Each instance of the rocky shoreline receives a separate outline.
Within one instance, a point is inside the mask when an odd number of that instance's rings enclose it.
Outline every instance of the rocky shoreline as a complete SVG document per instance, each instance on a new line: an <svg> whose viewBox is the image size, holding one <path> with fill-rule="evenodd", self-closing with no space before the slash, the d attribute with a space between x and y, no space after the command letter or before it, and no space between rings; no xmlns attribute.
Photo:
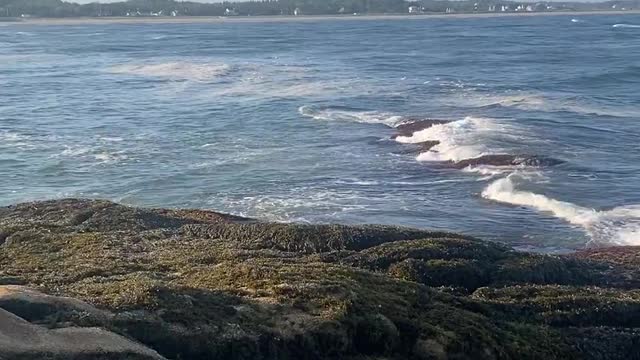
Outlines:
<svg viewBox="0 0 640 360"><path fill-rule="evenodd" d="M455 234L386 226L301 225L268 223L209 211L131 208L106 201L68 199L21 204L0 209L0 359L23 359L501 359L640 359L640 247L591 249L564 256L554 256L516 252L509 247Z"/></svg>

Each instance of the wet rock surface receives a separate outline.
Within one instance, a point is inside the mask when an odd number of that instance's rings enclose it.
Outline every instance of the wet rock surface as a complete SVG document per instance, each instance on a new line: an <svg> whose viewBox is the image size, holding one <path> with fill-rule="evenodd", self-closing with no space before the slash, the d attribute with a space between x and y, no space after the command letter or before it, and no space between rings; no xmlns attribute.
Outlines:
<svg viewBox="0 0 640 360"><path fill-rule="evenodd" d="M423 152L426 152L430 150L434 147L440 144L440 142L438 141L424 141L426 142L413 143L408 145L408 148L399 152L401 154L419 154Z"/></svg>
<svg viewBox="0 0 640 360"><path fill-rule="evenodd" d="M565 256L551 256L517 252L505 246L455 234L386 226L362 226L275 224L201 210L136 209L105 201L67 199L23 204L0 209L0 338L0 358L44 358L43 348L29 345L53 342L48 358L83 359L93 358L254 359L640 359L640 294L638 278L640 247L592 249ZM83 349L73 348L73 339L78 333L90 340ZM120 343L119 351L100 342Z"/></svg>
<svg viewBox="0 0 640 360"><path fill-rule="evenodd" d="M462 169L471 166L481 166L485 165L494 166L520 166L543 167L555 166L564 163L562 160L540 155L521 155L499 154L494 155L485 155L475 158L467 159L456 162L452 162L450 166L455 168Z"/></svg>
<svg viewBox="0 0 640 360"><path fill-rule="evenodd" d="M416 132L429 128L435 125L439 125L444 124L451 122L450 120L434 119L407 119L406 121L396 126L395 127L396 134L391 137L395 139L395 138L401 136L412 136Z"/></svg>

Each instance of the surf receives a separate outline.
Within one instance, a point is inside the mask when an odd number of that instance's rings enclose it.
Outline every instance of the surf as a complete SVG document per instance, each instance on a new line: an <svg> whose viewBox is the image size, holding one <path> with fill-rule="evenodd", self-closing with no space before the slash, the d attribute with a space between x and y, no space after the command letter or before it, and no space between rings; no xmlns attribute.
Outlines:
<svg viewBox="0 0 640 360"><path fill-rule="evenodd" d="M581 227L591 239L591 243L601 245L640 245L640 205L623 206L601 211L548 197L542 194L517 189L515 182L518 174L512 174L506 177L496 180L487 186L482 193L483 198L494 201L507 204L527 207L563 220L575 226Z"/></svg>
<svg viewBox="0 0 640 360"><path fill-rule="evenodd" d="M475 158L492 152L486 144L486 140L505 130L505 126L498 123L495 119L474 117L466 117L464 119L441 124L437 124L422 130L415 132L410 136L398 136L395 140L400 143L411 144L424 143L428 141L435 141L439 142L427 151L423 152L416 157L417 161L429 161L442 162L449 161L456 162L471 158Z"/></svg>
<svg viewBox="0 0 640 360"><path fill-rule="evenodd" d="M619 23L621 24L615 24L611 26L614 28L640 28L640 25L636 24L629 24Z"/></svg>

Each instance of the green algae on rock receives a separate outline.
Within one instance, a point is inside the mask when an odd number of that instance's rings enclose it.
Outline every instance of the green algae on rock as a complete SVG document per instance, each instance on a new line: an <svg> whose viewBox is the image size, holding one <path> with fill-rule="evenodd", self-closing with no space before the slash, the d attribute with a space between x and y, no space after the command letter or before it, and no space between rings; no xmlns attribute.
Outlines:
<svg viewBox="0 0 640 360"><path fill-rule="evenodd" d="M148 350L173 359L640 359L640 301L637 272L640 264L640 248L592 250L565 256L550 256L517 252L505 246L455 234L386 226L362 226L275 224L208 211L131 208L106 201L70 199L22 204L0 209L0 285L25 285L54 297L32 295L30 303L0 296L0 307L42 329L101 328ZM80 358L87 355L60 347L53 357ZM0 326L0 337L7 330Z"/></svg>

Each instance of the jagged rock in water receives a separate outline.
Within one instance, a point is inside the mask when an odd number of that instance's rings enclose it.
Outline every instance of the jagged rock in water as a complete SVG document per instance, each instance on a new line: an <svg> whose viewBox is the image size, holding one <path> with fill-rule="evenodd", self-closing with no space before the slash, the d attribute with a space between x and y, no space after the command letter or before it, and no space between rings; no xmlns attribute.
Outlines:
<svg viewBox="0 0 640 360"><path fill-rule="evenodd" d="M401 136L410 136L417 132L431 127L435 125L445 124L450 122L449 120L429 119L410 119L396 126L395 127L396 134L392 135L392 139Z"/></svg>
<svg viewBox="0 0 640 360"><path fill-rule="evenodd" d="M128 358L154 358L152 350L171 359L636 359L640 353L638 269L640 264L639 247L592 250L564 256L541 255L517 252L506 246L450 233L385 226L368 226L275 224L207 211L132 208L104 201L69 199L16 205L0 209L0 232L5 237L0 247L0 284L22 284L1 287L0 344L13 344L11 356L0 345L0 356L28 358L41 348L29 348L29 339L56 339L59 353L82 359L58 334L84 334L91 341L115 339L138 351ZM10 328L25 329L18 338L2 331L2 324L16 324ZM99 356L117 359L120 353L111 352ZM13 310L31 322L15 317Z"/></svg>
<svg viewBox="0 0 640 360"><path fill-rule="evenodd" d="M462 169L471 166L479 166L483 165L498 166L521 166L544 167L555 166L564 163L563 161L549 157L537 155L520 155L498 154L496 155L485 155L475 158L467 159L450 163L451 167Z"/></svg>
<svg viewBox="0 0 640 360"><path fill-rule="evenodd" d="M441 143L438 141L424 141L426 142L422 142L411 144L409 144L410 148L403 151L399 153L408 154L412 154L425 152L431 150L432 148Z"/></svg>

